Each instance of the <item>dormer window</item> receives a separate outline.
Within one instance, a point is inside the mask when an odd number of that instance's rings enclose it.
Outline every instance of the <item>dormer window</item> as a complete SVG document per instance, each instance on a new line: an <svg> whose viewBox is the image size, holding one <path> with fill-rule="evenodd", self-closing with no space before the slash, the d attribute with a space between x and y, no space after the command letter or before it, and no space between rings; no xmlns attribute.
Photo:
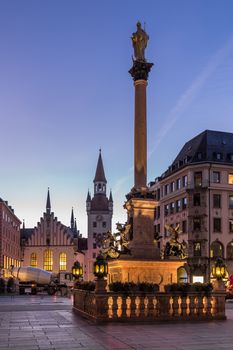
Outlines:
<svg viewBox="0 0 233 350"><path fill-rule="evenodd" d="M213 154L213 158L217 160L221 160L222 158L222 153L218 152L214 152Z"/></svg>
<svg viewBox="0 0 233 350"><path fill-rule="evenodd" d="M197 153L197 158L198 160L202 160L202 153L200 152Z"/></svg>
<svg viewBox="0 0 233 350"><path fill-rule="evenodd" d="M229 153L227 156L227 158L231 161L233 161L233 153Z"/></svg>

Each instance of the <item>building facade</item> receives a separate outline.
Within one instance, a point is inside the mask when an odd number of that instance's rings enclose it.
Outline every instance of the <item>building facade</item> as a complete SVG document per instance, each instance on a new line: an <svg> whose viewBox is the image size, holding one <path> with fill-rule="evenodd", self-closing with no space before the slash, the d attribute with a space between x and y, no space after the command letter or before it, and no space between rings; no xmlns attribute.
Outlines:
<svg viewBox="0 0 233 350"><path fill-rule="evenodd" d="M186 143L172 164L164 174L155 180L151 187L151 191L155 191L158 202L155 214L155 232L163 235L160 244L163 247L170 237L164 225L172 225L174 228L178 223L180 226L180 239L186 243L188 256L187 263L187 272L191 282L200 281L208 281L211 274L211 267L218 257L224 258L226 262L229 274L233 274L233 134L222 132L206 130Z"/></svg>
<svg viewBox="0 0 233 350"><path fill-rule="evenodd" d="M108 198L106 194L107 188L107 181L105 175L101 153L100 149L95 176L93 181L94 185L94 193L93 198L88 190L88 193L86 203L88 233L87 244L87 250L85 253L85 261L84 278L87 280L93 280L94 277L93 272L93 265L95 261L99 251L100 246L98 243L101 239L102 235L108 231L111 231L112 226L113 204L112 194L111 190Z"/></svg>
<svg viewBox="0 0 233 350"><path fill-rule="evenodd" d="M12 265L16 266L20 266L21 257L20 242L20 226L21 222L18 218L14 213L14 209L9 205L7 201L5 201L0 198L0 274L5 275L8 268Z"/></svg>
<svg viewBox="0 0 233 350"><path fill-rule="evenodd" d="M29 266L41 268L54 273L65 272L71 272L72 267L76 257L78 234L72 208L71 221L71 227L67 227L60 222L51 210L50 195L49 190L48 190L46 206L46 210L35 228L31 229L22 229L21 234L23 266Z"/></svg>

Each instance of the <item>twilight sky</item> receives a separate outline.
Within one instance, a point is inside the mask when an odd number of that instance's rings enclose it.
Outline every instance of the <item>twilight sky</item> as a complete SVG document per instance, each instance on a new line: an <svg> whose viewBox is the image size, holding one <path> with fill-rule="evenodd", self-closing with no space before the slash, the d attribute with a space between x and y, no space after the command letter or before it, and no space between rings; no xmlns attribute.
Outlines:
<svg viewBox="0 0 233 350"><path fill-rule="evenodd" d="M85 204L88 187L93 194L93 182L99 150L101 146L109 192L112 187L114 203L113 229L117 221L123 222L127 219L122 206L126 195L133 186L133 141L134 91L132 79L127 71L131 68L133 51L130 38L136 27L136 21L146 22L146 29L150 37L146 54L148 61L155 63L149 78L148 95L148 183L165 171L185 142L205 129L233 132L233 0L227 0L61 0L0 0L0 151L1 155L0 196L14 207L16 215L21 219L25 219L26 227L34 227L45 209L47 187L50 187L52 209L62 223L69 225L71 209L73 205L79 230L85 235L87 221Z"/></svg>

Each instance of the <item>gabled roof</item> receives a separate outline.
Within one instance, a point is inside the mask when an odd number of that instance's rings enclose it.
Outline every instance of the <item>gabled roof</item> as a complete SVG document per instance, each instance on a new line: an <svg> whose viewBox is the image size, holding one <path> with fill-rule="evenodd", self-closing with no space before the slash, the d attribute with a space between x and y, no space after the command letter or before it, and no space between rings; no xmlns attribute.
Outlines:
<svg viewBox="0 0 233 350"><path fill-rule="evenodd" d="M105 174L103 164L101 153L101 150L99 150L99 157L98 159L96 171L94 181L93 179L94 184L96 182L102 182L107 183L107 181L105 177Z"/></svg>

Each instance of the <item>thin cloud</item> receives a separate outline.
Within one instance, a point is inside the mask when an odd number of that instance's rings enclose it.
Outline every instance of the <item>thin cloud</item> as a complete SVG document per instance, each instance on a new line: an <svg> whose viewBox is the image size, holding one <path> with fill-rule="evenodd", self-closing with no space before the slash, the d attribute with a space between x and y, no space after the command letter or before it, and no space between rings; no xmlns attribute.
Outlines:
<svg viewBox="0 0 233 350"><path fill-rule="evenodd" d="M165 123L160 131L154 147L148 152L148 160L150 157L154 153L158 146L164 138L173 127L175 123L179 120L183 113L187 108L194 100L206 82L222 62L229 54L233 48L233 35L222 48L219 49L211 58L207 64L201 72L191 84L187 90L181 95L176 105L172 108L167 117Z"/></svg>

